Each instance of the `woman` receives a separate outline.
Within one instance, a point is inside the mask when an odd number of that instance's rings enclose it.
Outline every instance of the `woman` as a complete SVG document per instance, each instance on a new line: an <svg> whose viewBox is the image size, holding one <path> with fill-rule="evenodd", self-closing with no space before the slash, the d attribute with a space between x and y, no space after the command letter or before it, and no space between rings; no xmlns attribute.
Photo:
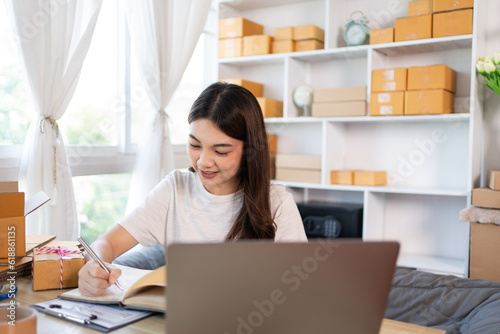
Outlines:
<svg viewBox="0 0 500 334"><path fill-rule="evenodd" d="M260 107L255 97L243 87L225 83L214 83L204 90L192 106L188 119L190 126L187 151L191 167L186 171L174 171L162 180L146 198L143 203L111 229L93 243L92 248L105 262L110 262L139 243L146 246L157 244L169 245L174 242L219 242L244 239L269 239L277 241L307 241L302 221L293 197L283 187L270 184L269 157L265 127ZM88 261L79 274L79 290L86 295L101 295L105 289L115 282L121 273L119 269L110 266L111 274L107 273L93 261Z"/></svg>

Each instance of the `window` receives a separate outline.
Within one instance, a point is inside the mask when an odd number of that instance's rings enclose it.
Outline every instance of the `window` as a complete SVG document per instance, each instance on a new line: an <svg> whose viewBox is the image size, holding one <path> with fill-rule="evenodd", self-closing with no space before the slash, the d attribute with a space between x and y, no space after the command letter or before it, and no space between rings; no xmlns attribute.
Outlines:
<svg viewBox="0 0 500 334"><path fill-rule="evenodd" d="M58 122L63 138L71 167L79 220L81 224L82 235L91 241L108 229L124 215L137 144L145 125L144 110L151 110L145 91L141 91L129 37L126 31L124 8L119 0L103 1L89 50L84 61L77 88L65 114ZM13 36L4 6L0 6L0 80L0 181L17 180L20 155L28 127L34 116L31 93L23 73L21 62L9 37ZM187 116L192 103L206 85L217 78L216 67L205 64L215 64L216 52L216 11L212 8L210 19L178 88L167 108L170 118L170 127L176 165L180 168L186 167L185 145L188 133Z"/></svg>

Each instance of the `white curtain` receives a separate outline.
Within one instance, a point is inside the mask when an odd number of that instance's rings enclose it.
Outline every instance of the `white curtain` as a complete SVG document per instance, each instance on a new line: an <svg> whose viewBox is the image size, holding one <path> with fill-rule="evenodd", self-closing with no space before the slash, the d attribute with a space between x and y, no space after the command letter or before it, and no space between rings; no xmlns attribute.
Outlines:
<svg viewBox="0 0 500 334"><path fill-rule="evenodd" d="M127 16L129 24L132 43L134 47L133 51L137 56L143 84L154 109L149 117L144 134L139 145L137 160L132 179L127 206L127 212L134 208L158 182L173 169L173 153L169 135L168 120L165 109L180 81L202 32L210 7L211 0L128 0L127 5Z"/></svg>
<svg viewBox="0 0 500 334"><path fill-rule="evenodd" d="M57 123L64 113L73 95L79 79L83 61L87 53L100 9L102 0L6 0L15 35L31 90L36 112L27 134L20 166L19 176L26 198L41 190L51 197L51 201L27 217L26 230L28 235L56 235L59 240L76 240L79 234L79 227L72 183L72 177L63 141Z"/></svg>

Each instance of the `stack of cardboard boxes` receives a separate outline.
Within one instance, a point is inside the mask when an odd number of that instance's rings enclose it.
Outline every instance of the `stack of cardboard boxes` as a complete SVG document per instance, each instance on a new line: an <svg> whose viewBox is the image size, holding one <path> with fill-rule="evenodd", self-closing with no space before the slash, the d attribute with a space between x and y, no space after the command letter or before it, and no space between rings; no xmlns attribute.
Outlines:
<svg viewBox="0 0 500 334"><path fill-rule="evenodd" d="M314 117L354 116L362 116L366 115L366 98L367 100L366 86L356 86L352 87L341 87L337 88L315 89L313 96L312 113L310 114Z"/></svg>
<svg viewBox="0 0 500 334"><path fill-rule="evenodd" d="M500 226L495 223L485 223L471 222L470 241L470 277L496 281L500 281L500 257L497 256L500 252ZM479 208L492 209L487 213L482 216L488 216L490 221L498 222L500 215L500 170L488 170L487 187L473 189L472 194L472 205Z"/></svg>
<svg viewBox="0 0 500 334"><path fill-rule="evenodd" d="M276 180L289 181L313 183L321 183L321 155L314 155L294 154L276 153Z"/></svg>
<svg viewBox="0 0 500 334"><path fill-rule="evenodd" d="M283 101L263 97L263 84L239 78L237 79L221 79L220 81L238 85L243 87L250 91L257 99L262 111L264 118L275 117L283 117Z"/></svg>
<svg viewBox="0 0 500 334"><path fill-rule="evenodd" d="M242 17L223 19L219 20L219 58L232 57L237 57L246 55L267 54L271 52L271 37L269 36L263 35L264 27L257 23Z"/></svg>
<svg viewBox="0 0 500 334"><path fill-rule="evenodd" d="M312 24L307 25L279 27L274 29L274 41L272 45L272 53L282 53L291 52L308 51L322 49L324 48L324 30Z"/></svg>
<svg viewBox="0 0 500 334"><path fill-rule="evenodd" d="M387 28L371 30L370 44L386 43L429 38L434 38L468 34L472 34L473 10L474 0L421 0L408 2L408 17L398 18L395 21L395 28L391 27Z"/></svg>
<svg viewBox="0 0 500 334"><path fill-rule="evenodd" d="M396 115L442 114L454 113L454 94L456 90L456 72L449 67L443 64L429 66L419 66L407 68L401 68L374 70L372 73L372 92L370 98L370 116Z"/></svg>

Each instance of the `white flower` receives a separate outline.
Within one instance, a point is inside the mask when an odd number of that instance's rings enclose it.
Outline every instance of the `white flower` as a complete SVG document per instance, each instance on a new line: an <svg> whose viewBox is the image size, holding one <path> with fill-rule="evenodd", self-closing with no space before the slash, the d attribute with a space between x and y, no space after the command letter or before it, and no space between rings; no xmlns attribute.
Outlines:
<svg viewBox="0 0 500 334"><path fill-rule="evenodd" d="M483 61L478 60L477 64L476 62L476 67L478 71L478 72L483 73L485 73L485 65Z"/></svg>
<svg viewBox="0 0 500 334"><path fill-rule="evenodd" d="M495 64L490 60L484 62L484 66L486 73L490 73L495 72L496 68Z"/></svg>
<svg viewBox="0 0 500 334"><path fill-rule="evenodd" d="M494 60L495 64L500 65L500 52L495 52L494 56Z"/></svg>
<svg viewBox="0 0 500 334"><path fill-rule="evenodd" d="M490 55L488 55L484 57L484 61L485 63L488 62L494 62L494 57Z"/></svg>

